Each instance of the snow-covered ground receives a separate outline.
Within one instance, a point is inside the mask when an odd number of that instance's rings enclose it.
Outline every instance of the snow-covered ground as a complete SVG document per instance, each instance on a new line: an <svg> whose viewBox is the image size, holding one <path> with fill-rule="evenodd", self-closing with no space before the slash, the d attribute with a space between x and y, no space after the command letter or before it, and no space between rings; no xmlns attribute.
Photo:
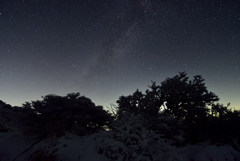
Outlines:
<svg viewBox="0 0 240 161"><path fill-rule="evenodd" d="M44 159L49 160L74 161L111 161L110 159L104 156L97 153L96 145L98 141L96 134L88 136L82 137L71 134L68 134L60 138L53 138L41 141L37 143L31 148L32 143L36 141L17 134L5 133L0 133L0 161L22 161L33 160L42 156L49 156ZM202 145L190 145L182 148L178 148L178 152L176 158L180 161L240 161L240 153L231 147L227 145L223 145L219 146L215 145L208 145L204 144ZM158 159L161 160L161 158Z"/></svg>
<svg viewBox="0 0 240 161"><path fill-rule="evenodd" d="M227 145L215 146L217 145L190 145L192 146L187 146L181 149L179 155L181 159L181 161L240 161L240 153L231 147Z"/></svg>
<svg viewBox="0 0 240 161"><path fill-rule="evenodd" d="M14 160L19 161L23 161L32 160L29 158L34 158L39 157L38 155L44 155L44 152L47 155L56 157L57 160L68 161L78 161L76 160L85 161L108 161L109 159L104 156L97 153L96 149L96 145L94 141L94 135L83 137L78 136L70 134L68 134L60 138L53 138L45 140L35 144L32 148L26 151L31 146L34 141L30 139L24 137L20 135L12 135L0 133L0 161L12 161ZM37 153L40 149L42 153ZM34 153L36 157L33 155ZM22 152L27 151L24 153Z"/></svg>

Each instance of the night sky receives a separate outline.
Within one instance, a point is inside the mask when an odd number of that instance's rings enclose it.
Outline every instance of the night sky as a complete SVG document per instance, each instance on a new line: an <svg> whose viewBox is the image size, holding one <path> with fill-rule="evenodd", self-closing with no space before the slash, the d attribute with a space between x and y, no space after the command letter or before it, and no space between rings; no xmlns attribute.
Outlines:
<svg viewBox="0 0 240 161"><path fill-rule="evenodd" d="M26 101L39 100L42 96L50 94L64 95L74 92L79 92L89 98L97 105L109 106L111 102L115 103L119 96L132 94L137 88L141 91L145 91L151 83L151 79L159 84L168 77L172 77L185 70L191 79L196 75L202 75L208 89L220 97L220 103L231 103L231 107L240 108L240 0L20 0L0 0L0 100L12 105L20 105Z"/></svg>

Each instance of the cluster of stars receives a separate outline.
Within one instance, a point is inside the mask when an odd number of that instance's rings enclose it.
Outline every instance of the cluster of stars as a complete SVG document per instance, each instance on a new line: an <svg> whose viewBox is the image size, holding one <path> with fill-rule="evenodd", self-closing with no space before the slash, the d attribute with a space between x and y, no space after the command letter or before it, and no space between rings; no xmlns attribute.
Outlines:
<svg viewBox="0 0 240 161"><path fill-rule="evenodd" d="M139 0L135 1L130 0L116 1L107 0L103 1L47 1L36 0L32 1L6 1L0 7L1 24L2 28L0 32L0 65L1 78L0 83L4 84L3 91L9 95L1 94L0 97L7 102L11 100L6 98L17 97L22 93L16 105L35 98L30 96L39 96L51 93L64 95L69 92L79 92L93 99L98 104L107 105L115 102L118 97L123 94L129 94L137 88L145 90L152 80L160 82L166 78L177 74L181 71L185 71L191 76L198 74L202 75L205 79L210 81L210 89L221 97L234 98L240 93L235 89L239 84L239 57L240 51L239 44L240 40L239 29L240 22L239 11L239 4L228 1L220 1L214 0L210 2L182 0L184 1ZM230 78L232 83L229 87L229 92L234 96L227 96L219 84L227 86ZM9 92L10 81L12 86L17 87L13 93ZM234 105L240 105L236 101ZM28 92L24 91L27 86Z"/></svg>

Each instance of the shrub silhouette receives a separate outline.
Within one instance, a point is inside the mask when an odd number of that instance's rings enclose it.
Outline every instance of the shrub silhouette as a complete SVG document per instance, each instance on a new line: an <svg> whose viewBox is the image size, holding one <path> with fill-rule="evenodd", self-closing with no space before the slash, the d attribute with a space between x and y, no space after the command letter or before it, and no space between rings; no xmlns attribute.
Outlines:
<svg viewBox="0 0 240 161"><path fill-rule="evenodd" d="M114 128L125 127L119 124L125 118L141 118L141 126L150 133L153 132L158 135L163 139L167 139L171 145L183 145L183 143L194 143L205 141L210 141L213 143L228 143L240 152L240 148L236 145L240 142L240 110L229 109L230 103L226 106L218 103L219 98L213 93L208 91L203 78L199 75L195 76L190 81L185 72L181 72L172 78L168 78L158 85L154 81L144 93L138 90L128 96L120 96L117 102L116 110L114 109L115 115L113 116L108 112L104 110L102 106L97 106L88 98L77 93L71 93L64 96L60 96L52 94L44 96L42 100L26 102L20 107L13 107L0 100L0 132L22 132L26 135L40 136L42 137L62 136L67 132L79 135L86 135L94 133L102 129L107 126L111 131L113 141L115 136ZM185 140L183 142L182 135Z"/></svg>
<svg viewBox="0 0 240 161"><path fill-rule="evenodd" d="M152 85L143 93L137 89L132 95L126 96L121 96L117 101L118 105L117 116L119 120L127 114L131 116L145 116L143 117L152 119L150 129L153 130L159 129L157 125L162 123L158 118L162 110L169 112L182 126L181 127L184 133L185 142L195 143L208 140L214 142L220 142L232 144L234 138L235 143L240 140L240 112L236 110L229 110L228 106L224 106L217 103L219 100L218 96L213 93L208 91L203 79L201 75L194 76L193 80L189 80L185 72L180 72L179 74L171 78L166 78L160 85L156 85L156 82L152 82ZM177 125L175 122L173 125Z"/></svg>
<svg viewBox="0 0 240 161"><path fill-rule="evenodd" d="M109 113L104 110L102 106L96 106L88 97L82 96L78 93L71 93L66 96L58 96L53 94L44 96L42 100L32 101L31 103L27 102L23 105L23 109L30 111L29 116L27 122L32 129L32 132L36 131L39 132L41 128L47 136L62 136L66 132L70 132L75 133L79 135L85 135L90 134L103 127L107 122L111 122L112 118Z"/></svg>
<svg viewBox="0 0 240 161"><path fill-rule="evenodd" d="M10 131L10 124L12 113L13 113L11 109L12 109L10 105L8 105L4 102L1 99L0 102L0 132L6 132Z"/></svg>
<svg viewBox="0 0 240 161"><path fill-rule="evenodd" d="M179 120L188 120L195 121L200 118L206 117L209 110L207 107L208 106L219 100L219 98L213 93L208 91L204 83L204 79L200 75L194 76L194 80L189 80L185 72L181 72L172 78L168 78L159 85L152 81L152 85L150 86L150 90L146 90L145 94L139 91L138 90L131 95L127 96L122 96L117 100L118 106L118 117L125 113L129 113L132 115L146 115L153 116L158 114L160 110L164 107L169 111Z"/></svg>

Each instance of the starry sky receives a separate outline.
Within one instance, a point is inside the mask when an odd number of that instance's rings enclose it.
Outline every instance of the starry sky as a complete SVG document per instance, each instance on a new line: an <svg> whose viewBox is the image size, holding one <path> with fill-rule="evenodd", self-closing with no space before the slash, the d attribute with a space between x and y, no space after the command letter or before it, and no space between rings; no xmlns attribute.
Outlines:
<svg viewBox="0 0 240 161"><path fill-rule="evenodd" d="M119 96L132 94L137 89L144 92L151 84L151 80L156 81L158 85L168 77L172 77L185 70L191 79L196 75L202 75L208 89L220 97L220 103L226 104L230 102L232 107L240 110L240 0L0 0L0 100L12 105L20 105L26 101L39 100L43 96L50 94L64 95L74 92L79 92L89 98L97 105L109 106L111 102L115 104Z"/></svg>

